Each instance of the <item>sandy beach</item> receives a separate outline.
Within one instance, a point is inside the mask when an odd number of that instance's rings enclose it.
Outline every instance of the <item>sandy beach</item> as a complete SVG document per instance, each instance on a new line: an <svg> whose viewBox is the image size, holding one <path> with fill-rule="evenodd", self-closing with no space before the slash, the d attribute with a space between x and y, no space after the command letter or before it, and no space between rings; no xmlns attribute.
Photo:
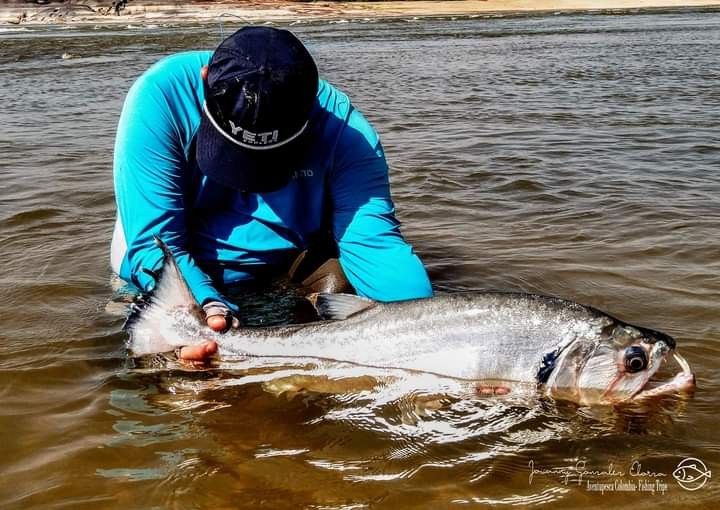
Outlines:
<svg viewBox="0 0 720 510"><path fill-rule="evenodd" d="M214 20L221 16L240 18L249 22L268 21L289 22L303 20L343 20L369 18L484 15L493 13L590 10L615 10L645 8L720 7L720 1L716 0L465 0L358 2L300 2L265 0L235 1L195 1L185 2L151 1L130 1L118 15L111 8L112 1L93 1L56 2L42 5L30 2L12 2L0 7L0 24L113 23L174 23L208 21Z"/></svg>

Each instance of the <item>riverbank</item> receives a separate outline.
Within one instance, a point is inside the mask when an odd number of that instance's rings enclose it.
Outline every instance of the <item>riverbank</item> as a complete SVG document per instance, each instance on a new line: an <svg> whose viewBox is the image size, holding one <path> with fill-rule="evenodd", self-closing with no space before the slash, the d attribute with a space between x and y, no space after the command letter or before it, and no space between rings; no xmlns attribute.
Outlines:
<svg viewBox="0 0 720 510"><path fill-rule="evenodd" d="M66 23L75 24L94 23L173 23L210 21L222 16L241 18L249 22L272 21L284 22L322 20L339 20L376 18L442 16L463 16L515 12L619 10L643 8L720 7L720 0L453 0L420 1L354 2L299 2L267 0L206 2L131 1L117 14L110 8L111 2L106 0L39 5L35 3L18 3L0 7L0 24L47 24Z"/></svg>

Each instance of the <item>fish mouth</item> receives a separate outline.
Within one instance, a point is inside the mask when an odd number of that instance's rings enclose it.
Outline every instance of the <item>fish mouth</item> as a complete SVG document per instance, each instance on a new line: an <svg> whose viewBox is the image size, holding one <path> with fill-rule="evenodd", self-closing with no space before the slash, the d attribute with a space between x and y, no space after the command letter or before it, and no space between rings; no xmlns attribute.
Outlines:
<svg viewBox="0 0 720 510"><path fill-rule="evenodd" d="M679 366L681 370L672 378L664 382L649 381L634 394L626 400L639 401L666 395L688 392L692 391L696 386L696 381L694 373L691 370L688 362L677 352L673 351L672 356L674 360Z"/></svg>
<svg viewBox="0 0 720 510"><path fill-rule="evenodd" d="M663 341L652 342L647 352L651 362L648 370L641 375L634 376L641 377L638 384L632 384L631 388L624 382L626 377L634 377L621 368L602 394L600 400L608 403L615 404L639 401L668 395L689 392L695 388L695 378L687 361L676 351L674 342L670 345ZM656 380L652 379L663 363L667 361L671 356L681 369L674 377L663 380Z"/></svg>
<svg viewBox="0 0 720 510"><path fill-rule="evenodd" d="M672 394L689 393L695 388L695 377L688 363L675 349L675 342L666 342L662 338L652 342L644 342L640 343L646 351L649 363L645 371L633 373L627 371L622 360L616 356L611 362L606 355L592 357L596 350L589 348L569 348L560 354L545 355L537 379L546 386L548 394L560 399L576 400L582 404L614 405L645 400ZM610 371L614 374L608 380L603 380L601 385L592 384L600 381L593 381L591 377L582 380L584 373L597 370L602 374ZM667 374L667 370L655 377L662 364L672 359L681 368L674 376ZM543 381L543 374L551 370L550 375Z"/></svg>

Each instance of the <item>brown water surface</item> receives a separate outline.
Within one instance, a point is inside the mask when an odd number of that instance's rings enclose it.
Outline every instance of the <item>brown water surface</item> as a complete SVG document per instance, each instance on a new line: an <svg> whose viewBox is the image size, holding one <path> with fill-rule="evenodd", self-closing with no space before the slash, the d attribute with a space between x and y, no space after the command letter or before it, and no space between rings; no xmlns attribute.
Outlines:
<svg viewBox="0 0 720 510"><path fill-rule="evenodd" d="M642 410L594 409L542 401L444 399L442 409L419 413L420 391L397 397L381 390L278 398L238 372L192 373L136 369L127 359L121 318L104 312L111 292L108 249L114 214L111 159L114 133L123 97L133 80L159 57L180 50L213 47L219 39L217 26L84 27L4 28L0 35L0 403L0 506L6 508L376 508L553 507L711 508L720 498L718 408L720 341L720 18L715 11L378 22L293 26L316 56L323 75L346 91L379 129L391 164L394 195L405 233L425 261L437 290L490 289L553 294L598 307L623 319L672 334L699 378L695 397L670 399ZM712 473L702 489L683 490L670 474L686 456L700 459ZM281 321L287 315L259 294L247 297L246 317L251 323ZM587 482L613 485L602 493ZM570 476L539 471L566 468Z"/></svg>

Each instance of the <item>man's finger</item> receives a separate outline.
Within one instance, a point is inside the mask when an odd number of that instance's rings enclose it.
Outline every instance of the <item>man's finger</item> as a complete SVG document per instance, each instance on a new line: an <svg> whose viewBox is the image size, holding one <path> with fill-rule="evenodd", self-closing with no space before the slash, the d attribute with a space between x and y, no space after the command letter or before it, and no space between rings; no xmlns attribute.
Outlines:
<svg viewBox="0 0 720 510"><path fill-rule="evenodd" d="M206 318L207 323L210 328L217 332L224 332L228 327L226 317L222 315L214 315Z"/></svg>
<svg viewBox="0 0 720 510"><path fill-rule="evenodd" d="M181 347L179 355L180 359L186 361L206 361L216 353L218 349L218 344L214 341L207 341L197 345Z"/></svg>

